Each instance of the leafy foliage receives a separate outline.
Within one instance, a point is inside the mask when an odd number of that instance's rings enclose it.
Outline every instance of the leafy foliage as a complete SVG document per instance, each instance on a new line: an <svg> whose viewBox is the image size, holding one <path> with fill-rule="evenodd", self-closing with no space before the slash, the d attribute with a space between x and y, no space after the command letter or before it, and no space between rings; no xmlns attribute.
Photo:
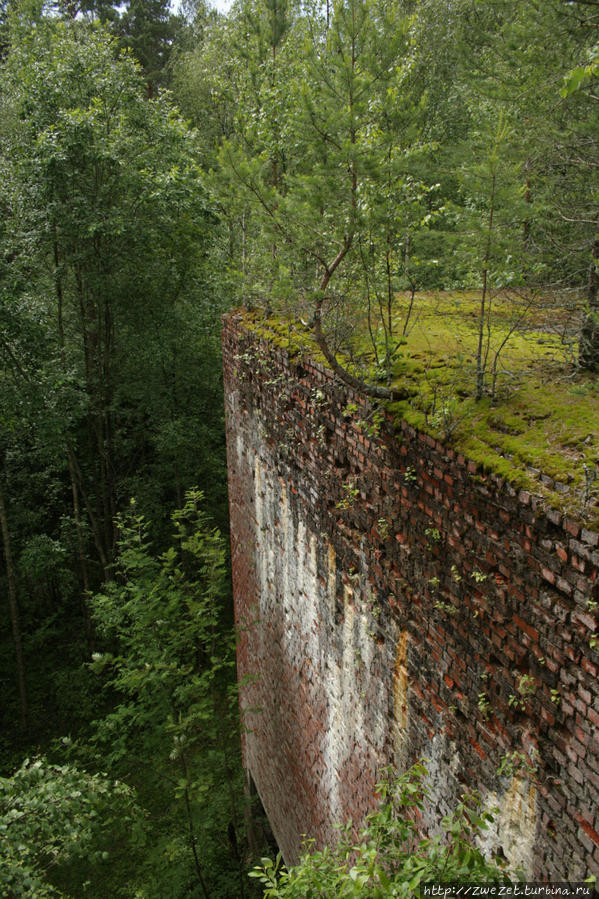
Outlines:
<svg viewBox="0 0 599 899"><path fill-rule="evenodd" d="M177 545L165 559L149 550L149 532L139 508L152 516L152 536L164 548L172 508L195 477L204 480L210 506L224 525L226 505L218 322L224 291L209 255L215 219L209 208L197 159L197 140L166 96L148 102L146 76L117 42L64 4L49 14L40 5L17 2L1 23L8 53L0 71L0 171L3 184L0 224L0 383L4 399L0 421L0 464L3 550L0 583L10 591L13 633L5 626L0 645L0 675L12 685L16 658L22 675L23 728L3 728L0 763L7 772L29 751L67 732L82 738L53 744L52 758L75 758L78 765L43 766L62 816L54 817L55 843L45 852L43 834L34 846L35 830L22 831L24 871L36 886L21 893L130 896L138 887L150 896L178 897L198 888L202 875L213 897L245 892L239 885L243 832L240 826L241 777L233 680L230 602L222 538L189 505L177 520ZM122 833L107 803L103 812L94 797L106 788L118 800L117 780L145 811L136 818L134 842L122 839L124 856L113 850ZM9 688L3 696L6 721L16 721L17 691ZM140 499L129 524L117 517L134 491ZM107 579L94 622L90 617L91 595ZM81 807L74 802L72 786L80 775ZM9 777L5 796L25 784ZM83 770L110 771L110 777L83 774ZM134 820L122 806L123 828ZM97 662L80 670L94 650ZM125 558L117 563L117 536ZM132 536L145 533L138 548Z"/></svg>
<svg viewBox="0 0 599 899"><path fill-rule="evenodd" d="M422 764L416 764L403 777L379 784L380 807L368 816L357 841L353 839L351 823L346 826L336 847L307 853L298 865L285 870L279 855L274 863L269 859L262 859L262 866L250 874L264 884L264 899L307 899L328 896L379 899L415 895L423 882L496 882L508 879L505 869L496 861L488 860L477 847L476 839L492 820L491 814L480 810L478 800L473 796L465 796L452 814L442 818L440 834L432 838L419 839L416 832L416 818L428 795L425 784L426 770Z"/></svg>
<svg viewBox="0 0 599 899"><path fill-rule="evenodd" d="M166 540L170 511L196 479L204 479L211 504L223 525L226 519L222 390L219 369L218 310L221 299L207 255L212 222L195 155L195 138L166 98L149 103L140 69L105 33L82 22L39 17L31 28L24 6L11 22L11 49L0 75L0 169L3 179L0 269L0 379L4 400L0 424L0 459L15 587L19 606L32 719L43 729L52 721L57 733L88 721L95 702L88 679L68 676L92 647L94 637L85 597L108 575L115 551L115 514L132 493L152 519L155 533ZM14 666L7 639L0 663L12 683ZM6 701L18 702L11 690Z"/></svg>
<svg viewBox="0 0 599 899"><path fill-rule="evenodd" d="M44 23L9 54L2 82L5 101L2 146L10 229L5 242L15 272L29 275L28 300L44 311L54 345L57 385L61 400L63 445L68 443L81 503L85 505L101 568L104 574L114 552L114 519L121 492L137 457L155 464L165 443L161 432L169 425L173 434L182 427L182 410L190 396L190 355L177 345L182 327L197 338L205 327L204 311L190 307L191 292L202 291L202 263L210 218L194 157L194 137L166 101L146 102L141 74L131 58L118 52L106 35L75 24ZM183 479L186 450L181 439L171 439L164 459ZM91 440L94 451L86 455L83 445ZM186 483L179 485L181 499Z"/></svg>
<svg viewBox="0 0 599 899"><path fill-rule="evenodd" d="M70 765L55 765L42 758L26 760L15 774L8 778L0 778L0 888L4 896L50 897L64 895L56 885L66 867L79 863L88 875L99 865L110 859L112 846L123 840L129 850L140 835L141 816L129 787L102 774L91 775Z"/></svg>
<svg viewBox="0 0 599 899"><path fill-rule="evenodd" d="M201 508L202 493L189 491L184 508L174 514L175 544L158 558L151 554L147 526L132 504L129 514L119 519L119 553L115 579L91 600L94 619L107 650L94 654L92 666L117 697L113 710L97 723L96 748L108 766L136 787L141 800L152 809L152 836L176 862L177 874L148 858L142 868L141 880L150 895L182 895L185 883L196 878L204 895L230 895L241 873L228 861L228 828L238 829L242 823L237 819L235 774L239 770L238 747L235 734L235 697L228 694L234 675L233 643L220 626L226 585L225 551L222 538Z"/></svg>
<svg viewBox="0 0 599 899"><path fill-rule="evenodd" d="M176 544L158 559L151 554L147 525L132 503L130 515L119 518L119 554L115 578L92 601L93 614L100 634L109 645L115 645L115 652L94 654L93 669L108 675L108 683L127 700L102 725L120 735L120 743L112 746L111 758L117 759L131 738L138 746L138 738L164 744L166 753L176 759L183 746L205 735L212 693L222 669L230 669L232 662L230 643L223 644L217 627L225 590L225 556L222 538L217 530L211 529L199 505L203 495L193 491L188 493L185 507L173 516L176 527Z"/></svg>

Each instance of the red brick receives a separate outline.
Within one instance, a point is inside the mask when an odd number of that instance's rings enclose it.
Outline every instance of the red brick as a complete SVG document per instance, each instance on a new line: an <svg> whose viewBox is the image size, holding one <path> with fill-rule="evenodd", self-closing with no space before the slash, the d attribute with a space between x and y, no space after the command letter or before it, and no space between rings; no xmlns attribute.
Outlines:
<svg viewBox="0 0 599 899"><path fill-rule="evenodd" d="M563 522L563 528L570 534L575 537L578 537L580 530L580 525L576 522L570 519L565 518Z"/></svg>
<svg viewBox="0 0 599 899"><path fill-rule="evenodd" d="M561 560L561 561L566 562L568 561L568 552L563 545L559 544L555 544L555 549L556 553Z"/></svg>
<svg viewBox="0 0 599 899"><path fill-rule="evenodd" d="M533 641L538 641L539 637L539 632L529 624L520 618L516 615L514 615L514 621L518 629L522 631L528 635Z"/></svg>
<svg viewBox="0 0 599 899"><path fill-rule="evenodd" d="M483 760L487 757L484 751L480 745L475 741L471 741L472 746L478 754Z"/></svg>
<svg viewBox="0 0 599 899"><path fill-rule="evenodd" d="M580 622L589 630L593 633L597 630L597 623L595 619L585 612L580 610L576 610L573 614L573 619Z"/></svg>
<svg viewBox="0 0 599 899"><path fill-rule="evenodd" d="M599 834L581 815L577 815L577 820L580 825L590 839L599 847Z"/></svg>
<svg viewBox="0 0 599 899"><path fill-rule="evenodd" d="M599 543L599 534L588 530L583 528L581 534L581 539L586 543L591 546L597 546Z"/></svg>
<svg viewBox="0 0 599 899"><path fill-rule="evenodd" d="M597 666L584 657L581 660L581 667L589 674L594 678L597 678L598 670Z"/></svg>
<svg viewBox="0 0 599 899"><path fill-rule="evenodd" d="M590 705L592 701L591 693L580 685L578 690L578 694L584 703Z"/></svg>

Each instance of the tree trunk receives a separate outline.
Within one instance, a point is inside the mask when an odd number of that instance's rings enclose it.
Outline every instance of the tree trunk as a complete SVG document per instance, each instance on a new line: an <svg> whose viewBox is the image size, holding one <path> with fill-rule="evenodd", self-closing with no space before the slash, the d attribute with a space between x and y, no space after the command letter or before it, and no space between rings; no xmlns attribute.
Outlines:
<svg viewBox="0 0 599 899"><path fill-rule="evenodd" d="M262 848L263 841L256 825L253 809L253 800L256 793L256 789L254 785L249 771L245 770L244 783L244 820L249 853L252 860L257 858Z"/></svg>
<svg viewBox="0 0 599 899"><path fill-rule="evenodd" d="M88 647L91 653L93 646L93 640L91 618L87 599L89 594L89 581L82 524L80 512L79 498L76 478L75 465L72 452L68 447L67 454L73 501L73 508L77 539L78 558L83 587L82 604L82 610L85 622ZM57 324L61 359L63 370L66 375L67 369L66 348L64 326L64 299L60 269L60 257L55 223L53 244L55 268L54 272L57 303Z"/></svg>
<svg viewBox="0 0 599 899"><path fill-rule="evenodd" d="M340 380L360 393L373 398L391 401L397 401L405 399L409 396L408 392L387 387L382 387L370 384L353 375L338 362L334 351L330 348L322 327L322 309L323 301L322 296L316 301L313 316L314 335L318 346L332 370ZM328 270L326 275L321 284L328 283L331 274Z"/></svg>
<svg viewBox="0 0 599 899"><path fill-rule="evenodd" d="M496 174L494 170L492 174L489 208L488 226L483 271L483 281L479 311L479 329L476 359L476 400L478 401L482 398L484 391L487 353L483 362L483 341L487 299L489 264L492 238L496 180Z"/></svg>
<svg viewBox="0 0 599 899"><path fill-rule="evenodd" d="M581 368L590 371L595 371L599 369L599 276L598 268L599 262L599 232L595 237L592 250L592 256L589 270L587 288L587 304L581 330L579 344L579 364Z"/></svg>
<svg viewBox="0 0 599 899"><path fill-rule="evenodd" d="M28 728L28 708L24 665L17 594L17 590L6 511L2 486L0 481L0 528L2 532L3 547L7 574L9 609L15 654L17 679L21 710L21 725L24 731Z"/></svg>
<svg viewBox="0 0 599 899"><path fill-rule="evenodd" d="M83 499L92 531L92 533L102 571L102 579L106 581L109 568L108 563L103 546L101 529L84 486L83 477L72 448L69 446L69 462L75 475L76 483Z"/></svg>
<svg viewBox="0 0 599 899"><path fill-rule="evenodd" d="M187 784L184 791L184 793L187 819L190 843L197 877L203 893L204 899L210 899L210 897L204 878L200 863L197 844L197 840L193 824L193 819L189 791ZM188 774L186 761L184 754L180 758L183 773L186 784L188 783Z"/></svg>
<svg viewBox="0 0 599 899"><path fill-rule="evenodd" d="M74 459L69 449L68 454L68 463L73 501L73 508L77 539L78 558L82 580L83 591L81 599L81 606L85 623L87 644L90 653L93 649L93 629L88 600L90 589L89 577L85 552L85 544L82 525Z"/></svg>

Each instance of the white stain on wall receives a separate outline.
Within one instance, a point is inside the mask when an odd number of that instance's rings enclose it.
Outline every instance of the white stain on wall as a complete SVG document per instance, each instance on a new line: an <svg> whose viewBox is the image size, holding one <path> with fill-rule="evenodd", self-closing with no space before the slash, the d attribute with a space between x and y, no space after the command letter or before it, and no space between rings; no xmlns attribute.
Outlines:
<svg viewBox="0 0 599 899"><path fill-rule="evenodd" d="M390 680L381 675L387 663L385 645L379 646L374 638L373 603L366 572L339 572L335 552L324 536L313 532L291 507L287 484L275 474L262 444L253 448L254 493L257 543L256 562L259 596L259 618L266 634L267 623L283 619L284 625L280 634L281 650L297 666L297 696L315 695L314 708L325 709L325 720L319 722L319 752L322 762L320 781L316 786L326 797L331 824L343 821L346 814L342 801L340 776L357 752L371 760L373 781L377 774L377 768L386 763L385 748L389 725L387 710L391 705L385 689Z"/></svg>
<svg viewBox="0 0 599 899"><path fill-rule="evenodd" d="M522 872L529 880L533 875L534 856L537 822L537 787L523 777L514 776L505 791L499 793L491 792L484 797L484 809L494 815L494 821L480 841L481 849L488 855L496 854L500 849L507 860L511 870Z"/></svg>

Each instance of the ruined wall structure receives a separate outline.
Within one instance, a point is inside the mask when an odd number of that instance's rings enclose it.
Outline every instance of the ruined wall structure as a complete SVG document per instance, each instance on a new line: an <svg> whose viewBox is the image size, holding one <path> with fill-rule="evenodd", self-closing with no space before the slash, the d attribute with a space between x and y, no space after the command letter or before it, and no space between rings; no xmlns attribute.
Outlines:
<svg viewBox="0 0 599 899"><path fill-rule="evenodd" d="M579 880L599 870L599 654L594 647L599 535L543 506L538 498L512 487L429 436L388 418L371 436L361 424L372 412L364 399L336 381L324 367L259 337L240 313L225 318L223 337L234 591L239 638L238 661L244 719L243 760L257 788L286 861L298 860L304 833L321 845L335 839L335 822L361 820L374 803L374 790L381 767L392 763L402 770L421 757L427 759L431 800L423 828L451 810L465 789L478 789L486 807L501 810L487 841L533 877L552 880Z"/></svg>

